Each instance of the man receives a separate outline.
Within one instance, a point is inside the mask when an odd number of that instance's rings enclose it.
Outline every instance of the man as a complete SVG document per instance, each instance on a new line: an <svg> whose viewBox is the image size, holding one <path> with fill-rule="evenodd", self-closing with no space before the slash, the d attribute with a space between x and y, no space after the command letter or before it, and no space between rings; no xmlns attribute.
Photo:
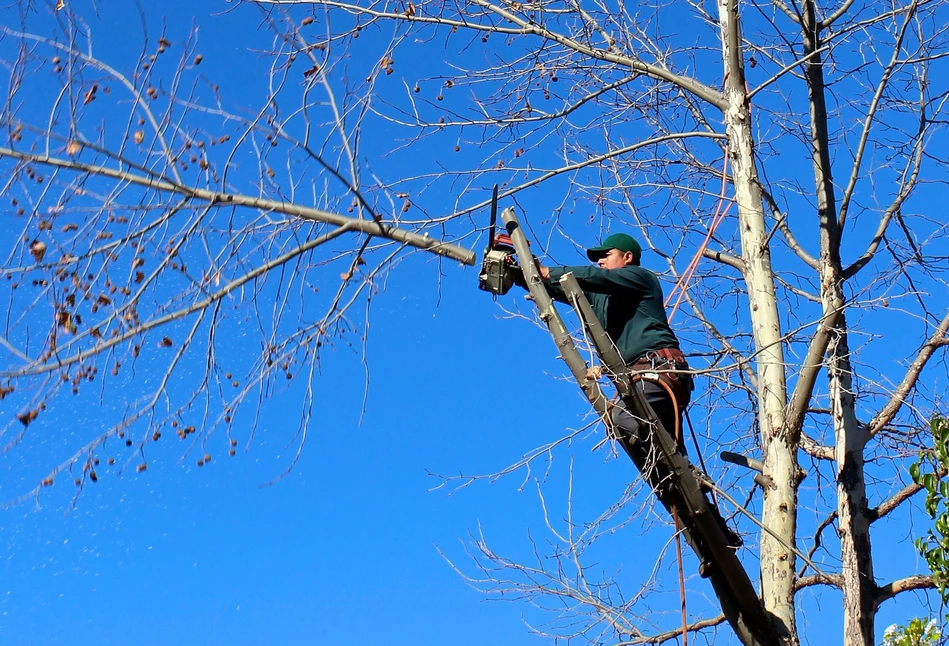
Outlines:
<svg viewBox="0 0 949 646"><path fill-rule="evenodd" d="M552 267L538 266L548 292L556 301L569 302L558 282L565 273L572 272L591 305L598 320L610 336L632 373L658 375L667 388L649 378L642 378L636 382L667 432L673 435L681 454L686 454L681 425L682 413L689 402L693 386L688 366L666 316L661 285L656 275L640 266L641 247L632 236L620 233L608 236L600 245L587 250L587 256L597 266ZM649 431L621 403L611 408L611 418L614 425L626 434L640 438ZM742 544L742 539L729 528L713 502L711 508L729 546L737 550ZM699 568L701 576L708 576L712 566L711 562L703 561ZM521 275L515 282L525 288L526 284Z"/></svg>
<svg viewBox="0 0 949 646"><path fill-rule="evenodd" d="M687 372L689 368L666 316L661 285L655 274L640 266L641 247L632 236L622 233L609 235L600 245L587 250L587 256L597 266L551 267L539 266L547 291L557 301L568 302L558 280L566 273L572 272L591 305L596 316L615 344L627 365L632 371L659 374L667 388L646 378L637 382L666 431L676 439L680 451L685 453L681 423L681 416L691 397L692 381ZM638 421L621 406L615 406L611 414L614 425L634 436L643 432ZM674 395L674 401L669 395L670 390Z"/></svg>

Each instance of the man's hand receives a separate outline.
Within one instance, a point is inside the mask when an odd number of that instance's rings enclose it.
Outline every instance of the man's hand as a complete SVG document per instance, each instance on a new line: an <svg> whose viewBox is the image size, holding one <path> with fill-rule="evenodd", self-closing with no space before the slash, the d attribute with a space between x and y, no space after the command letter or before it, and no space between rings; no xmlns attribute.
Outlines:
<svg viewBox="0 0 949 646"><path fill-rule="evenodd" d="M538 269L541 276L544 280L550 280L550 272L548 267L538 264Z"/></svg>

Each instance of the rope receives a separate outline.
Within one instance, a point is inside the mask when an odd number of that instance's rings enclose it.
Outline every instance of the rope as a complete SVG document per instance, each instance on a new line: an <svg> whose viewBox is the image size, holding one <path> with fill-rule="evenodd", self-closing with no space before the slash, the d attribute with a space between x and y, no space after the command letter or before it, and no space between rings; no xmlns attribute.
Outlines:
<svg viewBox="0 0 949 646"><path fill-rule="evenodd" d="M675 537L681 609L683 646L688 646L688 630L686 598L680 527L680 523L676 506L673 504L671 510L675 526ZM679 407L677 399L671 387L659 377L655 379L646 379L643 374L636 373L631 375L631 380L634 385L638 381L647 380L660 386L667 392L673 407L674 415L674 434L677 450L683 447L682 432Z"/></svg>
<svg viewBox="0 0 949 646"><path fill-rule="evenodd" d="M731 203L723 210L726 194L727 182L728 154L726 150L723 164L722 177L722 185L717 206L707 235L694 256L665 301L664 306L668 307L674 295L678 292L678 296L668 316L670 323L674 316L688 288L689 283L694 275L701 258L717 228L731 209Z"/></svg>

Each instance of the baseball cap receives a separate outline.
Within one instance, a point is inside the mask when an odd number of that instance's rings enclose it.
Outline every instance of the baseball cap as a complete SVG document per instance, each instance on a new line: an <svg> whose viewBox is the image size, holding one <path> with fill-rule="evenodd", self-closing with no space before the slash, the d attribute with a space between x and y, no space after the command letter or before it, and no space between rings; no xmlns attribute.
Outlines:
<svg viewBox="0 0 949 646"><path fill-rule="evenodd" d="M631 252L638 263L641 256L642 250L640 245L632 236L622 233L618 233L610 235L604 239L600 245L587 250L587 255L590 260L594 262L606 255L612 249L617 249L623 252Z"/></svg>

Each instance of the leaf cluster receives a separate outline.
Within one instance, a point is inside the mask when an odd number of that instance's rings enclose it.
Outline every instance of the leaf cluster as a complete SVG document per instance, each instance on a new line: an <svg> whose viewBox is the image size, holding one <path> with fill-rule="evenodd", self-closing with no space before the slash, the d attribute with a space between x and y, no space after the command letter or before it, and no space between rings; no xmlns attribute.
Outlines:
<svg viewBox="0 0 949 646"><path fill-rule="evenodd" d="M930 425L934 442L933 449L922 454L917 462L911 465L909 471L914 482L927 491L924 507L927 513L934 521L934 527L928 530L925 536L916 539L915 544L920 554L926 561L933 574L934 582L944 604L949 603L949 481L946 474L949 469L949 419L938 417L932 420Z"/></svg>

